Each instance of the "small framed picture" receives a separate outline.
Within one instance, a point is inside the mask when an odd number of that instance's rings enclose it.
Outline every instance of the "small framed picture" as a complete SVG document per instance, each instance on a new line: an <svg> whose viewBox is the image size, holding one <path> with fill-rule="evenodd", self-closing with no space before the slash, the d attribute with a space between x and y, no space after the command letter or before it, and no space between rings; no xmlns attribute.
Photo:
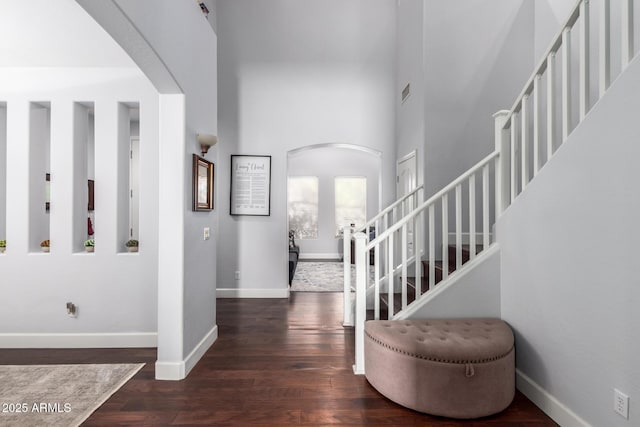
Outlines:
<svg viewBox="0 0 640 427"><path fill-rule="evenodd" d="M94 201L94 180L88 180L88 211L93 211L95 210Z"/></svg>
<svg viewBox="0 0 640 427"><path fill-rule="evenodd" d="M210 211L214 209L214 204L213 200L214 194L214 164L201 157L196 154L193 154L193 211Z"/></svg>

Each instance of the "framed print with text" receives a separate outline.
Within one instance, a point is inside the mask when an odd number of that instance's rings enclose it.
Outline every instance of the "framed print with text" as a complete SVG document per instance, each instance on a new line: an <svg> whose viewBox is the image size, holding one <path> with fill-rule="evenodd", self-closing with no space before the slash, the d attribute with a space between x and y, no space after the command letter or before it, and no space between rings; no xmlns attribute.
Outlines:
<svg viewBox="0 0 640 427"><path fill-rule="evenodd" d="M266 216L270 216L270 192L271 170L271 156L245 155L231 155L231 174L230 215L243 215Z"/></svg>

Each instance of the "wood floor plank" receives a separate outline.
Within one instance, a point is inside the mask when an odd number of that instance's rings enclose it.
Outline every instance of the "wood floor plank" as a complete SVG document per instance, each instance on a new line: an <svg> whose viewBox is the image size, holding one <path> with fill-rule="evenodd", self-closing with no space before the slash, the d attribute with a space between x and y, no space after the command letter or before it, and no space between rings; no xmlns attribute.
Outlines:
<svg viewBox="0 0 640 427"><path fill-rule="evenodd" d="M311 426L492 426L555 426L557 425L519 392L509 409L497 415L477 420L460 421L426 415L404 408L385 398L369 385L364 376L353 375L354 346L353 329L341 327L342 293L293 293L289 299L222 299L217 301L218 339L184 381L156 381L154 377L155 349L24 349L0 350L0 364L93 363L146 363L145 367L107 401L85 422L85 426L286 426L290 425Z"/></svg>

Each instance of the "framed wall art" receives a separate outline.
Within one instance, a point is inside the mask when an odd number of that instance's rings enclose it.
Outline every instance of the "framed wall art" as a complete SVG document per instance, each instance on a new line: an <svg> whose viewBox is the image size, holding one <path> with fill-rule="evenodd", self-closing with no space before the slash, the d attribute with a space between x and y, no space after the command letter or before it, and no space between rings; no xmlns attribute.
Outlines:
<svg viewBox="0 0 640 427"><path fill-rule="evenodd" d="M231 155L231 172L230 215L239 215L270 216L270 192L271 170L271 156L249 155Z"/></svg>
<svg viewBox="0 0 640 427"><path fill-rule="evenodd" d="M193 154L193 182L192 186L193 190L193 211L210 211L214 209L214 204L213 200L214 194L214 164L201 157L196 154Z"/></svg>

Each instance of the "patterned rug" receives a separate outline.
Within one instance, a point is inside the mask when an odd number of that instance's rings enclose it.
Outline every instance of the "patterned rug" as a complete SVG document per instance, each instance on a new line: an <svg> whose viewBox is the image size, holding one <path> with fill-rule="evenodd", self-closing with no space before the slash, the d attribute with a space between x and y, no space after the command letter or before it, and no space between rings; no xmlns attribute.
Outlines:
<svg viewBox="0 0 640 427"><path fill-rule="evenodd" d="M291 285L291 291L314 292L342 292L344 287L343 262L311 262L299 261ZM351 264L351 287L355 288L355 266ZM370 265L370 278L373 279L373 267Z"/></svg>
<svg viewBox="0 0 640 427"><path fill-rule="evenodd" d="M142 368L144 364L81 364L77 365L5 365L0 367L0 426L28 427L33 426L61 427L78 426Z"/></svg>

